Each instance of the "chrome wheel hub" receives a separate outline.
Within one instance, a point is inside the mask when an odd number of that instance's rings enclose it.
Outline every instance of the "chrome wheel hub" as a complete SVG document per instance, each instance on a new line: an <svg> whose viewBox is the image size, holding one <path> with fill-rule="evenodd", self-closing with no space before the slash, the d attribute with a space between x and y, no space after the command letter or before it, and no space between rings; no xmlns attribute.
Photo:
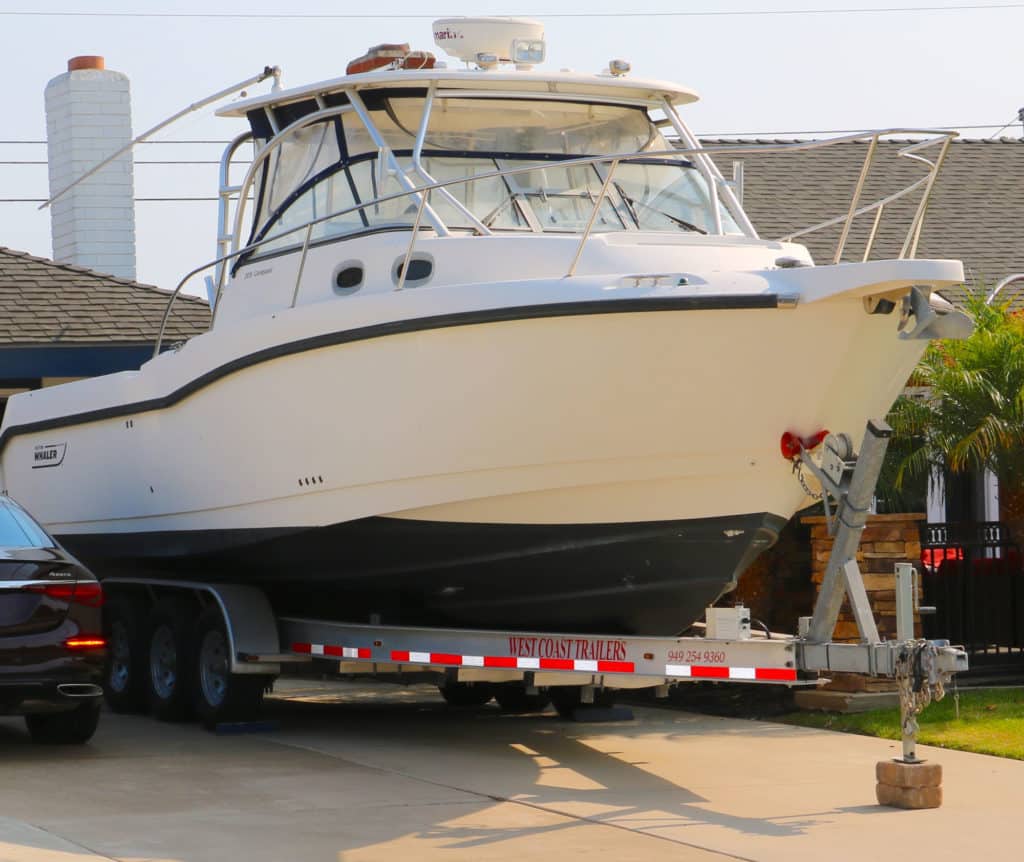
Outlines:
<svg viewBox="0 0 1024 862"><path fill-rule="evenodd" d="M228 651L224 634L217 630L209 630L204 636L200 647L199 670L202 695L207 704L213 707L221 706L226 698L229 674Z"/></svg>
<svg viewBox="0 0 1024 862"><path fill-rule="evenodd" d="M177 680L177 656L173 633L167 625L161 625L154 631L151 642L150 657L150 667L153 689L160 698L166 700L173 696Z"/></svg>

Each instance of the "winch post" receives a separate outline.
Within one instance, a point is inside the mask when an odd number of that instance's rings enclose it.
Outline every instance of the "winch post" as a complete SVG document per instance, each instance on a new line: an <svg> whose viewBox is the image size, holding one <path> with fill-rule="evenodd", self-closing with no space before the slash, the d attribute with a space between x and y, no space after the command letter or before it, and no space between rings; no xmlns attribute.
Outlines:
<svg viewBox="0 0 1024 862"><path fill-rule="evenodd" d="M833 546L806 637L810 643L825 643L831 640L840 612L844 596L848 595L863 643L879 643L880 639L856 560L856 554L866 522L892 430L883 420L870 420L849 483L839 495L834 522L836 526Z"/></svg>
<svg viewBox="0 0 1024 862"><path fill-rule="evenodd" d="M914 567L908 563L898 563L895 568L897 640L904 644L914 640L914 619L913 586L916 573ZM908 714L911 707L906 697L900 697L902 750L904 763L919 763L916 754L916 720L910 721L913 717Z"/></svg>

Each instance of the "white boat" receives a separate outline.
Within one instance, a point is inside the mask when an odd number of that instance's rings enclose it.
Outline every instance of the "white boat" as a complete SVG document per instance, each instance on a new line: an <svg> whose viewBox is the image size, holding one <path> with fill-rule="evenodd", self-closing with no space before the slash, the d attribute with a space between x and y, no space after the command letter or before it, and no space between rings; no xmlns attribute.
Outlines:
<svg viewBox="0 0 1024 862"><path fill-rule="evenodd" d="M0 433L1 484L101 576L130 573L265 584L279 607L360 620L670 634L684 629L727 589L808 498L779 449L781 434L857 429L887 411L948 309L932 292L964 280L959 261L911 260L937 162L915 187L924 192L902 259L815 266L803 245L760 238L728 183L679 115L698 95L683 86L632 77L619 61L599 75L534 70L545 49L536 24L511 20L455 19L435 24L436 40L471 63L454 70L399 55L377 69L233 103L223 115L249 118L258 153L240 189L230 247L221 247L213 328L134 370L12 397Z"/></svg>

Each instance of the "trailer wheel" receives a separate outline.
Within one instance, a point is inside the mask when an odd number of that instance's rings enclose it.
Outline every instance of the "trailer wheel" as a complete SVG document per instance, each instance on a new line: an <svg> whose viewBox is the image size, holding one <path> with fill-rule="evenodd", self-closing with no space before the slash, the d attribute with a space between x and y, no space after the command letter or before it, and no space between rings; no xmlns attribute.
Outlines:
<svg viewBox="0 0 1024 862"><path fill-rule="evenodd" d="M516 683L506 683L496 687L495 697L504 712L521 714L543 711L551 701L547 694L528 694L524 686Z"/></svg>
<svg viewBox="0 0 1024 862"><path fill-rule="evenodd" d="M202 722L211 728L222 722L251 720L259 715L264 693L269 681L265 675L232 674L230 668L229 641L225 623L219 607L210 606L200 616L197 628L196 710Z"/></svg>
<svg viewBox="0 0 1024 862"><path fill-rule="evenodd" d="M470 683L450 682L438 687L441 694L449 706L463 707L478 706L488 703L494 695L494 688L488 683Z"/></svg>
<svg viewBox="0 0 1024 862"><path fill-rule="evenodd" d="M195 638L195 607L192 603L178 599L163 599L156 604L150 618L148 660L148 691L151 710L155 717L164 721L184 721L191 718L194 698Z"/></svg>
<svg viewBox="0 0 1024 862"><path fill-rule="evenodd" d="M142 602L127 596L113 596L104 604L103 613L104 633L109 643L105 671L104 692L106 701L111 710L118 713L126 713L144 711L147 705L147 643L144 635L145 609Z"/></svg>
<svg viewBox="0 0 1024 862"><path fill-rule="evenodd" d="M590 706L609 708L615 705L615 692L609 689L596 690L593 704L583 704L581 699L582 691L582 686L558 686L549 689L551 700L559 716L566 719L571 719L578 708Z"/></svg>

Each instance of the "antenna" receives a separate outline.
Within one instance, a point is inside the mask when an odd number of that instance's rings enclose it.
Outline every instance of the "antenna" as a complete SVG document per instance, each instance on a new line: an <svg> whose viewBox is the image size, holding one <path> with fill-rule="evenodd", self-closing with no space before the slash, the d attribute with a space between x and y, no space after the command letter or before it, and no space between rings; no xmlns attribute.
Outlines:
<svg viewBox="0 0 1024 862"><path fill-rule="evenodd" d="M191 104L138 136L81 175L71 183L52 196L38 207L39 211L49 207L52 203L139 143L182 117L226 96L271 77L275 79L275 90L280 88L281 69L277 66L266 66L261 73L217 92L197 102Z"/></svg>

